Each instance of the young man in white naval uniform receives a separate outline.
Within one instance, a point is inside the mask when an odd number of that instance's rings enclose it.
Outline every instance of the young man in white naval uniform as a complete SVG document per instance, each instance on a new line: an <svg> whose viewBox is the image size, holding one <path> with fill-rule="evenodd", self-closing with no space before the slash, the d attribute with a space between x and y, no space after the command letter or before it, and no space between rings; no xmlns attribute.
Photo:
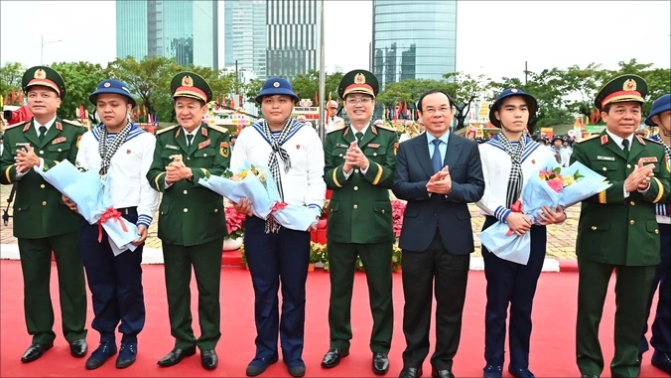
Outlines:
<svg viewBox="0 0 671 378"><path fill-rule="evenodd" d="M159 193L152 188L146 178L147 173L152 162L155 146L155 137L129 122L127 115L137 105L124 82L114 80L102 81L88 99L96 106L102 124L83 134L76 160L81 169L99 171L101 176L108 175L113 207L120 212L123 218L137 225L139 234L134 252L127 250L115 256L104 231L99 243L99 225L91 225L81 217L80 224L80 252L92 297L94 317L91 327L100 333L100 345L86 361L86 369L93 370L103 365L107 359L118 352L115 337L116 328L120 322L119 331L123 334L116 363L116 368L126 368L135 362L137 351L137 336L144 327L145 313L141 266L144 243L159 200ZM65 198L66 203L75 211L77 206Z"/></svg>

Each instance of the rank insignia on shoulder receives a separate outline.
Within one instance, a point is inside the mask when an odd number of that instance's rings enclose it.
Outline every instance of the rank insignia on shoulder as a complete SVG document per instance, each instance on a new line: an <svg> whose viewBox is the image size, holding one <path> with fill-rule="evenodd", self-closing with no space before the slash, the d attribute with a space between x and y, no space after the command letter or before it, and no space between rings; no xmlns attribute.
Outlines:
<svg viewBox="0 0 671 378"><path fill-rule="evenodd" d="M646 145L645 141L644 141L643 137L642 137L639 135L637 135L636 138L639 143L640 144L644 146Z"/></svg>
<svg viewBox="0 0 671 378"><path fill-rule="evenodd" d="M65 142L67 140L66 137L60 137L55 139L51 142L52 146L53 144L57 144Z"/></svg>
<svg viewBox="0 0 671 378"><path fill-rule="evenodd" d="M602 135L600 139L601 145L605 145L607 144L609 140L607 135Z"/></svg>
<svg viewBox="0 0 671 378"><path fill-rule="evenodd" d="M328 134L345 129L345 125L343 124L335 128L332 128L334 129L328 131L327 134ZM346 134L347 133L343 134L346 135Z"/></svg>
<svg viewBox="0 0 671 378"><path fill-rule="evenodd" d="M55 126L58 131L62 131L63 128L61 123L59 122L57 122L56 121Z"/></svg>
<svg viewBox="0 0 671 378"><path fill-rule="evenodd" d="M587 137L576 142L577 144L582 143L587 141L592 140L599 137L599 135L593 135L588 137Z"/></svg>
<svg viewBox="0 0 671 378"><path fill-rule="evenodd" d="M208 132L206 128L201 128L201 132L204 137L207 137L208 136Z"/></svg>
<svg viewBox="0 0 671 378"><path fill-rule="evenodd" d="M210 145L211 144L211 140L208 139L208 140L202 142L198 144L198 150L202 149Z"/></svg>

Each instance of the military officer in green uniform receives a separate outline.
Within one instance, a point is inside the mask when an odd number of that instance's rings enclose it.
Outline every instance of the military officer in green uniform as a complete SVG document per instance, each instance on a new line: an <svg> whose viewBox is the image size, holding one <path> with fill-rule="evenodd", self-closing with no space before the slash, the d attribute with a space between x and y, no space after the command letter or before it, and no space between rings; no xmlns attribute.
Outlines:
<svg viewBox="0 0 671 378"><path fill-rule="evenodd" d="M579 267L579 282L577 328L577 364L583 377L599 377L602 373L604 362L598 337L598 329L611 274L616 271L615 355L610 365L612 377L637 377L640 371L638 360L640 331L644 326L647 301L656 266L660 263L660 236L655 214L655 204L666 201L669 194L671 177L668 158L661 144L633 134L641 123L642 104L647 93L647 84L640 76L624 75L609 81L597 94L595 104L601 113L607 129L601 134L575 144L570 163L577 161L606 177L613 184L610 188L583 202L578 229L576 249Z"/></svg>
<svg viewBox="0 0 671 378"><path fill-rule="evenodd" d="M329 224L327 230L331 288L329 314L330 338L330 349L323 358L322 367L329 368L337 366L342 358L348 355L352 333L350 319L353 284L356 260L359 255L366 271L373 322L370 346L373 353L372 370L377 374L385 374L389 368L388 353L391 346L393 323L391 259L394 237L392 225L392 210L389 193L393 180L398 140L396 130L372 124L372 116L379 87L376 77L370 72L363 70L354 70L344 75L339 85L338 92L344 103L350 122L349 126L342 125L330 131L325 140L325 180L328 188L333 190L329 208Z"/></svg>
<svg viewBox="0 0 671 378"><path fill-rule="evenodd" d="M178 125L157 131L157 142L153 163L147 176L152 186L163 194L159 208L158 235L162 242L171 334L176 340L174 349L157 363L162 367L173 366L184 358L195 354L196 346L201 350L201 365L208 370L216 368L218 362L215 347L220 337L220 297L221 252L227 231L222 196L198 184L198 180L209 175L221 175L229 167L230 149L228 131L224 128L209 126L202 122L212 95L211 89L204 79L195 73L183 72L175 76L170 84ZM190 288L192 266L195 273L198 286L199 320L202 335L196 339L192 327Z"/></svg>
<svg viewBox="0 0 671 378"><path fill-rule="evenodd" d="M32 343L22 358L22 362L31 362L41 357L45 351L52 347L55 337L53 330L54 316L50 293L51 256L53 251L56 261L59 284L62 326L65 338L69 343L72 356L83 357L87 351L85 322L87 307L86 292L83 266L78 253L78 236L79 219L77 213L71 212L61 199L61 194L32 170L51 167L63 160L75 161L79 141L85 130L73 123L60 119L57 115L57 111L66 93L64 81L58 73L49 67L37 66L26 70L21 82L33 117L30 121L16 124L7 128L4 138L4 147L0 163L1 183L7 185L13 184L17 186L13 228L14 235L18 240L24 283L24 309L28 333L33 336Z"/></svg>

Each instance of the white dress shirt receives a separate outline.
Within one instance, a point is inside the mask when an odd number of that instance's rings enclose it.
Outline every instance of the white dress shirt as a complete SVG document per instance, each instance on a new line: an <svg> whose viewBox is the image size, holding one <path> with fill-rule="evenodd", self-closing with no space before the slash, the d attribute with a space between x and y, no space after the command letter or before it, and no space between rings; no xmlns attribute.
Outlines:
<svg viewBox="0 0 671 378"><path fill-rule="evenodd" d="M501 222L505 222L511 211L506 205L506 196L512 163L510 156L506 153L498 140L497 136L489 141L479 145L485 188L483 197L476 204L482 211L482 215L494 216ZM527 138L521 164L523 175L523 191L530 177L542 170L545 164L556 162L553 151Z"/></svg>
<svg viewBox="0 0 671 378"><path fill-rule="evenodd" d="M324 169L324 153L322 143L316 131L312 128L298 122L294 121L298 126L282 145L290 157L291 167L288 173L284 170L284 163L281 158L277 156L284 195L284 202L290 205L301 205L315 208L319 216L325 200L326 185L323 179ZM269 157L272 150L270 143L263 134L261 121L254 125L243 129L238 136L231 158L230 166L231 172L239 172L247 163L260 167L268 168Z"/></svg>
<svg viewBox="0 0 671 378"><path fill-rule="evenodd" d="M350 125L351 131L357 140L357 144L359 141L358 139L355 134L360 132L362 135L366 135L365 134L369 128L369 125L366 125L361 131L357 131L352 125L351 127ZM351 176L353 172L353 169L351 169L347 172L343 172L344 176L348 181ZM367 171L368 167L364 168L366 169L360 169L360 173L365 175Z"/></svg>
<svg viewBox="0 0 671 378"><path fill-rule="evenodd" d="M107 173L109 177L112 206L117 209L131 207L137 207L138 217L137 225L143 225L147 227L151 224L159 202L159 193L151 187L146 176L152 163L157 139L152 135L133 125L129 135L113 156ZM76 159L77 165L87 170L100 171L102 159L99 152L99 141L104 125L100 125L85 133L82 137ZM116 135L108 134L107 143L111 142Z"/></svg>

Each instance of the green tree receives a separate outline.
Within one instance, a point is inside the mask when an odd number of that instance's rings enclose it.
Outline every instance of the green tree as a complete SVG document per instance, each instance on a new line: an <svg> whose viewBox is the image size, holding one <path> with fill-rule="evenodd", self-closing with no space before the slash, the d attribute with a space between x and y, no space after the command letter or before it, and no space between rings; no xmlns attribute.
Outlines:
<svg viewBox="0 0 671 378"><path fill-rule="evenodd" d="M229 94L234 92L235 84L235 73L224 70L215 70L209 67L197 66L190 66L188 70L197 74L204 78L207 82L211 89L213 94L213 101L216 97L220 99L227 98Z"/></svg>
<svg viewBox="0 0 671 378"><path fill-rule="evenodd" d="M245 100L254 103L256 97L260 91L263 85L264 80L258 79L252 79L242 87L241 93L242 93Z"/></svg>
<svg viewBox="0 0 671 378"><path fill-rule="evenodd" d="M385 88L377 97L376 102L386 106L396 106L399 102L415 103L422 94L430 90L442 90L454 97L455 85L446 81L426 79L408 79L398 82L392 83L388 83Z"/></svg>
<svg viewBox="0 0 671 378"><path fill-rule="evenodd" d="M16 62L12 62L4 65L0 67L0 94L4 96L9 93L14 89L16 93L21 87L22 77L26 69L21 63Z"/></svg>
<svg viewBox="0 0 671 378"><path fill-rule="evenodd" d="M146 57L140 61L138 61L131 57L123 59L119 58L109 64L107 70L108 74L112 77L125 82L137 100L138 106L142 106L146 107L147 111L152 114L158 114L160 120L166 120L171 119L172 108L172 104L170 92L170 81L177 73L184 70L183 66L178 65L175 59L157 56L152 57Z"/></svg>
<svg viewBox="0 0 671 378"><path fill-rule="evenodd" d="M94 64L87 62L61 62L59 63L54 63L50 66L59 73L63 78L66 88L66 96L59 109L59 115L66 118L77 118L80 105L83 105L85 109L91 110L93 107L89 100L90 94L95 91L98 84L107 78L104 69L98 64Z"/></svg>
<svg viewBox="0 0 671 378"><path fill-rule="evenodd" d="M473 97L490 100L491 94L491 80L484 75L480 75L476 78L474 78L469 74L458 72L453 72L442 75L447 82L448 89L447 91L457 104L466 103Z"/></svg>

